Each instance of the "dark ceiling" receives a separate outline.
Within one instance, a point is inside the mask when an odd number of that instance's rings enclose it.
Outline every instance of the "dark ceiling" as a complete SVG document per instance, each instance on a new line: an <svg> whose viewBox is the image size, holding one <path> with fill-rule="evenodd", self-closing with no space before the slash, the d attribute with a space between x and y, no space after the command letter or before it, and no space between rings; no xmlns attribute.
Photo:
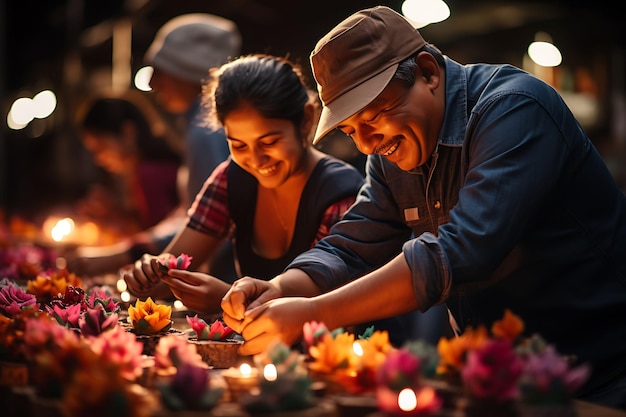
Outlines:
<svg viewBox="0 0 626 417"><path fill-rule="evenodd" d="M42 78L48 82L61 79L69 55L79 56L83 70L111 64L111 24L122 17L130 18L133 25L133 68L141 66L141 57L158 27L173 16L188 12L208 12L221 15L237 22L243 34L243 52L263 52L288 56L308 66L308 54L319 37L342 19L357 10L382 3L400 11L402 1L322 0L307 2L280 0L113 0L100 1L78 0L8 0L0 11L5 22L4 53L0 47L0 60L5 65L0 69L6 93L10 96L14 90L31 86ZM587 1L538 1L448 0L452 15L448 20L422 29L425 38L439 46L445 53L460 61L505 61L517 64L535 32L541 30L549 32L564 53L564 59L584 59L584 52L602 48L625 47L626 32L615 5L605 0Z"/></svg>

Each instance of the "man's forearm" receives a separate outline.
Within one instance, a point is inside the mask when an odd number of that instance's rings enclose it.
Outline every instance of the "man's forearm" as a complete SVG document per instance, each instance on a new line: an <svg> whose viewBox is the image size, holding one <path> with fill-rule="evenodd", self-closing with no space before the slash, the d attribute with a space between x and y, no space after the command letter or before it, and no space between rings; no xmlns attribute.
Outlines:
<svg viewBox="0 0 626 417"><path fill-rule="evenodd" d="M297 296L310 297L315 296L320 294L320 289L318 286L306 273L299 269L288 269L288 270L274 278L270 281L280 290L282 296L285 297Z"/></svg>

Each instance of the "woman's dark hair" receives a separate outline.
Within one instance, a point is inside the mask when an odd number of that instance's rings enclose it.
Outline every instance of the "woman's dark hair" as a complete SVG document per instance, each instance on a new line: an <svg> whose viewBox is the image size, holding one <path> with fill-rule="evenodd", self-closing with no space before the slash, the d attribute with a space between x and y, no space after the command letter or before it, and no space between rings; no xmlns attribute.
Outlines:
<svg viewBox="0 0 626 417"><path fill-rule="evenodd" d="M203 104L209 112L209 122L222 124L229 113L245 104L254 107L263 117L289 120L298 128L303 121L305 116L304 110L307 103L317 104L315 93L307 87L300 68L286 59L274 56L261 54L255 54L241 57L218 68L212 70L210 79L203 87Z"/></svg>
<svg viewBox="0 0 626 417"><path fill-rule="evenodd" d="M136 127L137 135L137 149L142 159L149 160L158 160L180 162L180 156L161 138L154 135L147 119L138 106L126 99L114 97L99 97L90 102L87 109L79 123L82 130L103 134L112 134L116 139L121 137L124 124L130 122Z"/></svg>
<svg viewBox="0 0 626 417"><path fill-rule="evenodd" d="M420 52L425 51L431 53L440 66L445 67L445 60L440 50L431 44L426 44L414 54L400 62L393 78L403 80L412 86L415 82L415 78L417 63L415 58Z"/></svg>

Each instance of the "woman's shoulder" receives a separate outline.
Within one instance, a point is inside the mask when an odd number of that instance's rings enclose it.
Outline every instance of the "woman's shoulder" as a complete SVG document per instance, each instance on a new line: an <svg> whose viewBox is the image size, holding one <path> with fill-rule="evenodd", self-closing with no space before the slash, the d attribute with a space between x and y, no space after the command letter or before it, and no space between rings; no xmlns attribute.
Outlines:
<svg viewBox="0 0 626 417"><path fill-rule="evenodd" d="M363 174L353 165L343 160L338 158L331 155L326 154L321 157L317 165L317 170L319 174L324 173L328 175L347 175L348 177L363 180Z"/></svg>

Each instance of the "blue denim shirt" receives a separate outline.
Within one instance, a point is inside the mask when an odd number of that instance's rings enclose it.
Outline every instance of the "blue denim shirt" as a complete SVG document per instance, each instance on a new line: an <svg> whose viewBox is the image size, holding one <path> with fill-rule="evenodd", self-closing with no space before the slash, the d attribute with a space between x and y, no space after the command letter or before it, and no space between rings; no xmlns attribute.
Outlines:
<svg viewBox="0 0 626 417"><path fill-rule="evenodd" d="M381 266L403 251L411 271L415 295L421 311L445 301L461 327L482 323L489 327L508 308L524 320L527 334L539 333L560 352L590 363L594 371L586 389L590 390L626 371L626 198L613 179L604 162L555 89L536 78L510 65L462 65L446 57L446 110L436 149L428 163L407 173L377 154L368 156L365 183L355 204L332 230L331 235L293 261L288 268L301 268L326 292Z"/></svg>

